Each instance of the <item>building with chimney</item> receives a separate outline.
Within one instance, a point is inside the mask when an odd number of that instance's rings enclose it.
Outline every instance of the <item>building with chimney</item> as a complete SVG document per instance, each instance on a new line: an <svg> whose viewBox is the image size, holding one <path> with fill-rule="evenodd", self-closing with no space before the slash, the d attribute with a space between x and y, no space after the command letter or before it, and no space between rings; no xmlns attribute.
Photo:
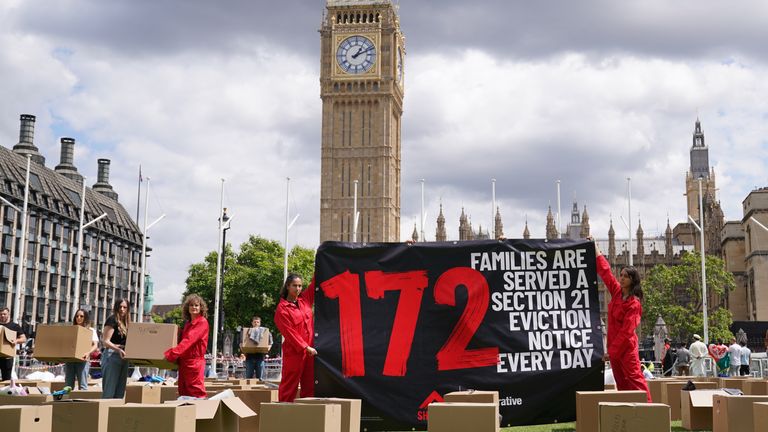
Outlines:
<svg viewBox="0 0 768 432"><path fill-rule="evenodd" d="M27 244L25 256L20 257L22 230L21 214L5 203L0 203L0 218L3 224L0 240L0 307L14 308L16 280L22 278L22 294L20 304L22 312L22 325L31 330L36 324L70 321L78 306L89 309L94 325L101 325L110 314L114 301L125 298L131 302L132 319L136 319L141 260L142 232L118 200L118 195L109 182L110 159L98 159L98 177L93 186L85 188L85 223L105 214L106 216L84 230L81 263L76 263L83 184L84 180L74 163L74 138L61 138L61 162L52 169L45 165L46 160L34 143L35 116L23 114L21 118L19 142L10 149L0 146L0 195L19 209L23 207L27 158L31 158L27 220ZM75 274L77 264L81 266L79 299L74 298L76 285ZM16 310L11 310L12 318L17 316Z"/></svg>

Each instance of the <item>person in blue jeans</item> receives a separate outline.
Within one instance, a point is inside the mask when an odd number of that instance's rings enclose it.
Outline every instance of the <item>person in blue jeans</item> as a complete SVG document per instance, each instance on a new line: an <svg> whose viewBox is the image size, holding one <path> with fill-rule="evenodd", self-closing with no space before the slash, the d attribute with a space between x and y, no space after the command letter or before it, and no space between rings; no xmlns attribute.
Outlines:
<svg viewBox="0 0 768 432"><path fill-rule="evenodd" d="M261 380L263 376L265 353L250 353L246 355L245 363L246 369L245 379L256 378ZM252 318L252 328L250 328L247 337L256 342L260 341L262 334L267 328L261 327L261 319L258 315ZM269 344L272 345L272 335L270 334Z"/></svg>
<svg viewBox="0 0 768 432"><path fill-rule="evenodd" d="M72 322L73 325L79 325L89 329L92 333L92 342L89 351L82 355L83 361L65 363L64 369L65 373L65 385L74 388L75 381L77 378L80 390L88 390L89 361L91 353L98 349L98 337L95 329L90 327L90 321L88 312L83 309L78 309L75 313Z"/></svg>
<svg viewBox="0 0 768 432"><path fill-rule="evenodd" d="M105 348L101 359L102 369L102 399L119 399L124 398L129 365L125 357L125 347L127 336L127 329L130 323L129 302L124 299L116 301L113 310L113 315L107 318L102 331L102 342Z"/></svg>

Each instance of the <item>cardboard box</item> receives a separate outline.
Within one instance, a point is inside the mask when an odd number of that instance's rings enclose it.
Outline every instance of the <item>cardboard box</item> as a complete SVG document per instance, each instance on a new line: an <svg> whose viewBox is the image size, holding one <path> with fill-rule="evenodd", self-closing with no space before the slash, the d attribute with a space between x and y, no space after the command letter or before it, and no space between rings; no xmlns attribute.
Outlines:
<svg viewBox="0 0 768 432"><path fill-rule="evenodd" d="M175 432L184 432L195 431L196 425L196 408L191 405L151 404L130 404L110 406L108 417L108 432L148 432L152 431Z"/></svg>
<svg viewBox="0 0 768 432"><path fill-rule="evenodd" d="M109 406L123 405L123 399L71 399L69 400L50 402L53 410L53 427L52 432L107 432Z"/></svg>
<svg viewBox="0 0 768 432"><path fill-rule="evenodd" d="M692 391L681 391L681 409L682 427L688 430L712 429L713 409L713 396L717 394L725 395L726 393L721 390L696 390Z"/></svg>
<svg viewBox="0 0 768 432"><path fill-rule="evenodd" d="M69 399L83 399L87 400L102 399L103 391L101 388L96 388L91 389L87 390L74 390L69 393Z"/></svg>
<svg viewBox="0 0 768 432"><path fill-rule="evenodd" d="M256 413L245 405L238 397L215 400L170 401L166 403L170 405L191 405L196 408L196 432L237 432L240 430L246 431L240 428L240 420L247 418L256 417Z"/></svg>
<svg viewBox="0 0 768 432"><path fill-rule="evenodd" d="M260 422L259 432L283 432L290 431L313 432L341 432L341 406L336 404L324 405L318 405L287 403L262 403L259 416Z"/></svg>
<svg viewBox="0 0 768 432"><path fill-rule="evenodd" d="M753 408L753 424L756 431L762 430L758 428L759 425L763 425L768 424L768 403L764 402L757 402L752 404Z"/></svg>
<svg viewBox="0 0 768 432"><path fill-rule="evenodd" d="M15 347L16 335L16 331L11 330L4 326L0 326L0 358L14 357L16 353Z"/></svg>
<svg viewBox="0 0 768 432"><path fill-rule="evenodd" d="M259 416L262 403L278 402L278 391L269 389L245 389L243 390L233 390L235 396L239 397L243 403L256 413L257 413L257 417L251 417L242 419L240 423L240 429L243 430L255 432L259 432Z"/></svg>
<svg viewBox="0 0 768 432"><path fill-rule="evenodd" d="M92 346L93 333L91 329L82 326L74 325L46 325L42 324L37 326L34 351L33 354L34 358L41 361L56 362L83 362L82 356L91 350Z"/></svg>
<svg viewBox="0 0 768 432"><path fill-rule="evenodd" d="M161 403L165 403L166 401L170 401L177 400L179 396L178 393L178 386L172 385L161 385L160 388L161 395L160 398Z"/></svg>
<svg viewBox="0 0 768 432"><path fill-rule="evenodd" d="M712 432L752 432L765 430L765 422L762 423L760 429L756 429L754 423L753 403L758 402L768 402L768 396L753 396L741 395L737 396L727 395L715 395L713 398L713 427Z"/></svg>
<svg viewBox="0 0 768 432"><path fill-rule="evenodd" d="M662 387L663 383L670 382L686 382L688 381L666 377L664 378L658 378L646 381L648 387L651 394L652 402L657 403L663 403L662 398Z"/></svg>
<svg viewBox="0 0 768 432"><path fill-rule="evenodd" d="M742 390L745 395L768 395L768 380L762 379L749 379L743 383L743 388Z"/></svg>
<svg viewBox="0 0 768 432"><path fill-rule="evenodd" d="M497 391L485 391L470 390L466 391L459 391L447 393L444 396L444 402L456 402L479 403L490 403L499 406L499 396Z"/></svg>
<svg viewBox="0 0 768 432"><path fill-rule="evenodd" d="M125 399L125 403L133 403L156 404L161 403L161 388L157 385L149 385L131 384L126 386Z"/></svg>
<svg viewBox="0 0 768 432"><path fill-rule="evenodd" d="M719 388L731 388L738 389L744 391L744 386L747 381L750 377L725 377L719 378Z"/></svg>
<svg viewBox="0 0 768 432"><path fill-rule="evenodd" d="M671 427L670 412L670 407L664 404L650 403L626 403L604 402L599 404L600 422L599 432L638 432L661 431L669 431Z"/></svg>
<svg viewBox="0 0 768 432"><path fill-rule="evenodd" d="M52 428L52 410L50 406L0 406L0 423L4 431L25 432L51 432Z"/></svg>
<svg viewBox="0 0 768 432"><path fill-rule="evenodd" d="M174 363L166 361L164 357L164 352L169 349L177 346L178 327L176 324L138 323L131 323L128 329L125 349L126 353L125 358L135 365L148 366L152 366L164 369L177 369L178 365Z"/></svg>
<svg viewBox="0 0 768 432"><path fill-rule="evenodd" d="M254 342L248 335L251 329L246 327L241 330L241 338L240 351L245 354L256 353L267 353L271 348L270 340L271 334L269 329L265 328L258 343Z"/></svg>
<svg viewBox="0 0 768 432"><path fill-rule="evenodd" d="M428 432L464 432L468 431L477 432L499 432L499 427L498 406L490 403L441 402L428 404Z"/></svg>
<svg viewBox="0 0 768 432"><path fill-rule="evenodd" d="M325 398L297 398L294 402L305 404L337 404L341 406L341 432L360 432L361 408L361 399Z"/></svg>
<svg viewBox="0 0 768 432"><path fill-rule="evenodd" d="M616 388L615 384L604 384L604 390L616 390Z"/></svg>
<svg viewBox="0 0 768 432"><path fill-rule="evenodd" d="M598 430L599 426L599 402L631 402L642 403L647 402L647 394L643 391L631 391L576 391L576 432L594 432Z"/></svg>
<svg viewBox="0 0 768 432"><path fill-rule="evenodd" d="M673 382L666 382L662 384L662 398L661 402L670 406L671 410L671 417L672 421L681 420L681 394L682 388L688 383L675 381ZM714 389L719 388L715 382L702 381L700 382L693 382L697 390L710 389Z"/></svg>
<svg viewBox="0 0 768 432"><path fill-rule="evenodd" d="M53 396L49 395L35 394L31 394L33 395L21 396L0 395L0 406L17 405L40 405L49 402L54 401Z"/></svg>

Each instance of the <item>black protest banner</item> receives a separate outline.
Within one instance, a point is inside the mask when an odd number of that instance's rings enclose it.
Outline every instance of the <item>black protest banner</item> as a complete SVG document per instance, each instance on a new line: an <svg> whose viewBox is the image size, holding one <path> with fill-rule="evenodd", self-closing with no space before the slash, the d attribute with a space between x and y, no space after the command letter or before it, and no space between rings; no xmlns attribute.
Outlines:
<svg viewBox="0 0 768 432"><path fill-rule="evenodd" d="M358 244L327 242L321 245L316 255L315 344L319 353L315 366L317 396L354 397L363 399L363 423L367 430L425 429L428 403L441 400L445 393L464 389L499 390L502 426L572 421L575 417L575 391L603 389L603 338L600 323L594 244L586 241L507 240L403 244Z"/></svg>

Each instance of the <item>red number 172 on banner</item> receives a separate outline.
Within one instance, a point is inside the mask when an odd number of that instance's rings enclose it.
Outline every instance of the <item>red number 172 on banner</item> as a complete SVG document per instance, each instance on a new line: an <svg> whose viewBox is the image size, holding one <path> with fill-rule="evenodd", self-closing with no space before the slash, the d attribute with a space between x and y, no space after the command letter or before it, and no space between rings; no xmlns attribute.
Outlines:
<svg viewBox="0 0 768 432"><path fill-rule="evenodd" d="M438 278L434 288L434 299L436 304L456 307L455 290L460 286L466 287L468 294L467 305L449 337L436 356L439 371L493 366L498 363L498 347L470 349L466 348L483 320L489 304L489 287L485 278L479 271L466 267L456 267L446 271ZM398 302L383 371L384 376L405 376L424 291L428 285L427 271L415 271L388 273L380 271L368 271L363 273L367 296L375 300L382 299L387 291L401 291ZM342 372L345 377L365 376L365 368L359 275L347 271L321 283L320 287L327 298L339 300L340 335L342 358Z"/></svg>

